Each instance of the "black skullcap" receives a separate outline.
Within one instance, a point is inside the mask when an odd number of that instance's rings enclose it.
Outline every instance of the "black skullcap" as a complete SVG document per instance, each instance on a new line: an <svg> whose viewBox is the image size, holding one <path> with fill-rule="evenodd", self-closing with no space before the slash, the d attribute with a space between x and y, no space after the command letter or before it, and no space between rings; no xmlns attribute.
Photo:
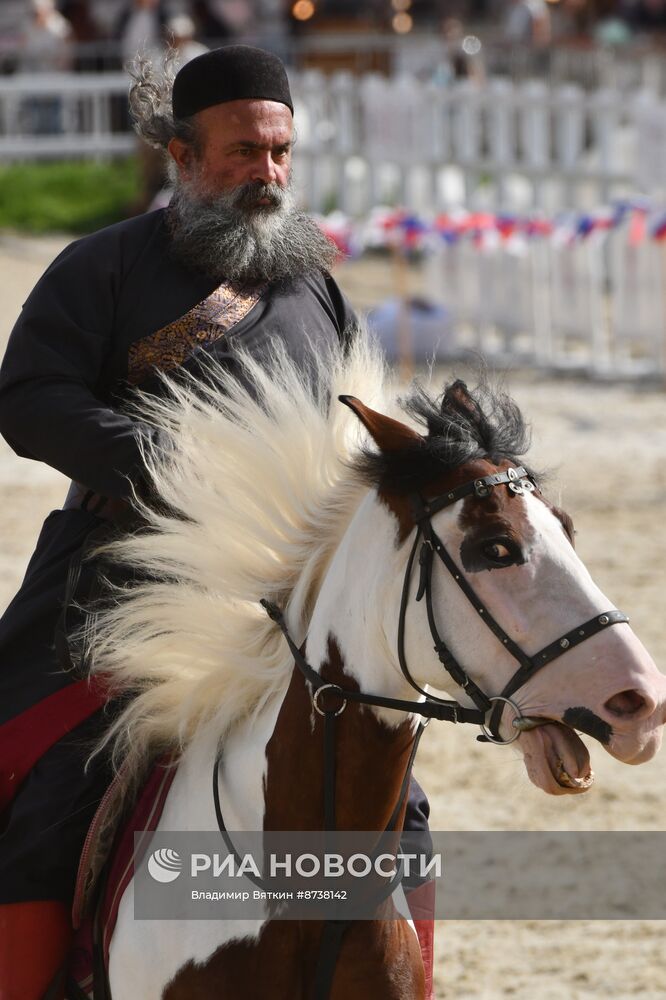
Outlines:
<svg viewBox="0 0 666 1000"><path fill-rule="evenodd" d="M273 101L284 104L293 112L293 107L286 70L283 63L276 55L261 49L245 45L229 45L204 53L184 65L177 74L173 86L172 103L174 118L186 118L204 109L218 104L245 99L259 99Z"/></svg>

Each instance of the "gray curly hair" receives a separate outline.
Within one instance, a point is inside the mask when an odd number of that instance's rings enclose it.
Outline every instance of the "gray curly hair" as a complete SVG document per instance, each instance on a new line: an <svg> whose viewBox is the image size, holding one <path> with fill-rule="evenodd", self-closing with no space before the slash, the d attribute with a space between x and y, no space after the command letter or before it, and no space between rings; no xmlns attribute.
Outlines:
<svg viewBox="0 0 666 1000"><path fill-rule="evenodd" d="M139 54L125 67L133 81L129 93L129 107L134 129L141 138L151 146L166 152L169 142L174 138L178 138L193 147L196 155L200 149L200 134L193 117L179 119L174 117L172 107L172 91L174 79L180 67L177 51L172 48L167 50L164 60L157 63L143 53Z"/></svg>

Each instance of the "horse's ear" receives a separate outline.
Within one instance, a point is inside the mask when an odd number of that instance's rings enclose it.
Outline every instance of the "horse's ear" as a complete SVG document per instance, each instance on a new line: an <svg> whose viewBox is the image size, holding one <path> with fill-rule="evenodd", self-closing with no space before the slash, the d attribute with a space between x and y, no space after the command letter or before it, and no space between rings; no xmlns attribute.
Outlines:
<svg viewBox="0 0 666 1000"><path fill-rule="evenodd" d="M473 423L478 423L480 419L483 419L483 415L478 405L471 395L465 382L458 379L447 388L445 392L442 404L442 409L454 413L460 414L464 416Z"/></svg>
<svg viewBox="0 0 666 1000"><path fill-rule="evenodd" d="M341 395L337 398L354 412L382 452L392 452L401 450L413 445L417 442L422 442L423 438L413 429L399 421L375 411L353 396Z"/></svg>

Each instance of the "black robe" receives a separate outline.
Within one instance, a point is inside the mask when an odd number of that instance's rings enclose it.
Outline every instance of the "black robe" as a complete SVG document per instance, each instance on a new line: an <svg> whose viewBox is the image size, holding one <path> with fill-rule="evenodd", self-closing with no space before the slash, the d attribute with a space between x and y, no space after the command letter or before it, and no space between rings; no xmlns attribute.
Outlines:
<svg viewBox="0 0 666 1000"><path fill-rule="evenodd" d="M204 349L226 364L232 364L237 343L258 356L278 338L297 362L306 365L309 354L341 340L354 321L353 313L331 276L317 273L237 295L218 282L187 269L170 258L165 217L163 209L105 229L69 245L50 266L29 297L14 328L0 373L0 430L17 455L43 461L98 494L115 498L129 496L131 483L141 479L140 437L154 432L122 411L135 386L157 392L154 370L191 367ZM0 621L0 725L73 680L57 661L53 634L61 611L69 565L100 520L83 509L57 510L48 515L20 590Z"/></svg>
<svg viewBox="0 0 666 1000"><path fill-rule="evenodd" d="M0 431L17 454L49 464L96 494L113 498L126 497L142 475L140 436L155 433L123 411L135 385L148 392L160 390L153 369L195 368L202 351L213 353L223 364L234 365L234 348L240 343L258 357L276 340L284 342L290 356L305 366L311 356L348 336L356 320L332 277L318 273L236 296L228 287L190 271L170 259L163 210L103 230L70 245L49 268L31 294L14 329L0 373ZM107 523L86 509L55 510L47 517L20 590L0 620L0 775L13 798L0 817L0 904L37 899L71 901L81 847L92 816L110 778L111 768L104 755L98 755L84 772L83 763L103 728L105 708L97 711L62 738L72 726L53 718L55 705L72 704L79 677L63 669L53 642L67 591L67 576L82 548ZM412 778L406 820L408 829L427 829L428 802ZM39 733L44 748L34 753L35 725L48 728L62 724L60 736ZM97 572L93 559L84 566L83 593ZM36 764L26 764L22 740Z"/></svg>

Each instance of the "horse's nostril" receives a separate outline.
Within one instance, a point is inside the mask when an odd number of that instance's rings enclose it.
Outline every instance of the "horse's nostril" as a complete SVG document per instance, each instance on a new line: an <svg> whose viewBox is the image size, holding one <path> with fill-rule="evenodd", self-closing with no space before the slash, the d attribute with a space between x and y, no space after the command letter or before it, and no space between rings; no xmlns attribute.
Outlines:
<svg viewBox="0 0 666 1000"><path fill-rule="evenodd" d="M626 690L615 695L606 702L604 707L612 714L618 717L632 717L645 707L646 703L646 699L637 690Z"/></svg>

